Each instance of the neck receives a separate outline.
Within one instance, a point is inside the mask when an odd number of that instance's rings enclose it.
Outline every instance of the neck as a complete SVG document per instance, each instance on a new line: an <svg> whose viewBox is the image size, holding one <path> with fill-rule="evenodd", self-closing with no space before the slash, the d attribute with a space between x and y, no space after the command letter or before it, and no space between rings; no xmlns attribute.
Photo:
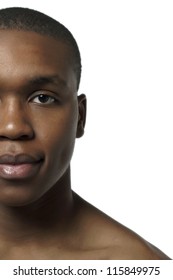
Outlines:
<svg viewBox="0 0 173 280"><path fill-rule="evenodd" d="M46 234L48 235L50 233L52 236L56 231L56 235L60 234L65 231L65 227L66 228L73 213L73 198L71 189L70 178L70 167L59 181L46 194L37 201L29 205L20 207L12 207L0 205L0 238L13 241L20 240L28 240L28 237L33 238L40 238Z"/></svg>

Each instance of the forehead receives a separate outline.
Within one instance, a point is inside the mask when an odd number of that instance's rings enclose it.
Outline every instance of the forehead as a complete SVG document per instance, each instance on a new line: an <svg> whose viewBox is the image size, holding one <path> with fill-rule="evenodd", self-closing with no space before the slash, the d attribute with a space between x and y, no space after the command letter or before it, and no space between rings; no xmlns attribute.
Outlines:
<svg viewBox="0 0 173 280"><path fill-rule="evenodd" d="M75 74L73 68L73 61L71 52L70 48L67 44L63 42L48 36L41 35L34 32L27 31L7 30L0 30L0 77L2 81L8 78L8 82L13 79L30 79L36 76L58 76L66 83L68 87L76 87L76 79Z"/></svg>

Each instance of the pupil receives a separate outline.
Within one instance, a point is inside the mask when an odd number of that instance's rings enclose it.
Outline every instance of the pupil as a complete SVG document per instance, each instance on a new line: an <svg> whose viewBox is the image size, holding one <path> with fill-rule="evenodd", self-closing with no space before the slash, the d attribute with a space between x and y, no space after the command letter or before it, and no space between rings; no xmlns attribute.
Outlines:
<svg viewBox="0 0 173 280"><path fill-rule="evenodd" d="M49 100L49 96L44 95L40 95L39 97L39 101L43 103L45 103Z"/></svg>

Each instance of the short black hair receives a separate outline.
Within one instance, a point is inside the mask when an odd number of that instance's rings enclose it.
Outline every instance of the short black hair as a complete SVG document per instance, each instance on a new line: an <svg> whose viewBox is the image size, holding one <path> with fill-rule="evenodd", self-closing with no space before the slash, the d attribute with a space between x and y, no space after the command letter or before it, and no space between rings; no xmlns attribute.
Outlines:
<svg viewBox="0 0 173 280"><path fill-rule="evenodd" d="M41 12L32 9L20 7L9 7L11 8L0 9L0 29L20 30L27 31L32 31L38 33L42 35L46 35L62 41L68 44L72 50L72 52L74 59L74 69L76 73L77 79L77 87L79 87L80 80L81 76L81 58L79 49L77 43L72 34L65 26L56 20Z"/></svg>

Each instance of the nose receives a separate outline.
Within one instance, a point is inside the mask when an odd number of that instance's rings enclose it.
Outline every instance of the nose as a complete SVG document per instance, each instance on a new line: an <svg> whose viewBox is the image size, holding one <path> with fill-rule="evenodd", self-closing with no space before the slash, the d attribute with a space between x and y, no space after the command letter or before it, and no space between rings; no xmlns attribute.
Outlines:
<svg viewBox="0 0 173 280"><path fill-rule="evenodd" d="M34 135L34 133L30 119L27 112L26 111L25 106L23 106L18 102L14 100L10 100L9 102L3 103L0 104L0 139L19 140L25 140L32 139Z"/></svg>

